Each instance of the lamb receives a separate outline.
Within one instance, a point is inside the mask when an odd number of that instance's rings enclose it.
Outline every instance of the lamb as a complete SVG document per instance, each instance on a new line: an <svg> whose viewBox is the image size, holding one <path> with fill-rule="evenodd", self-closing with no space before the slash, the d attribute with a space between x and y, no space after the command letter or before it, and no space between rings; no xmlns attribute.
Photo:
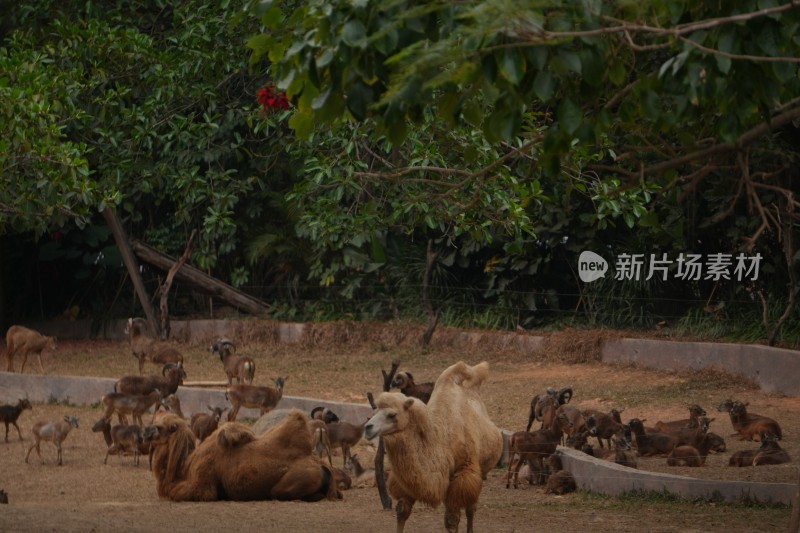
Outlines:
<svg viewBox="0 0 800 533"><path fill-rule="evenodd" d="M414 381L413 375L409 372L398 372L392 381L391 388L399 388L401 393L405 394L406 396L418 398L424 403L428 403L434 387L434 382L429 382L417 384Z"/></svg>
<svg viewBox="0 0 800 533"><path fill-rule="evenodd" d="M637 449L640 456L662 455L667 454L673 450L676 446L677 439L673 436L659 433L645 433L643 422L645 421L635 418L629 421L628 424L636 440Z"/></svg>
<svg viewBox="0 0 800 533"><path fill-rule="evenodd" d="M313 445L314 453L321 458L327 456L329 465L333 468L332 457L332 448L326 423L322 420L311 418L308 423L309 428L312 432L313 438Z"/></svg>
<svg viewBox="0 0 800 533"><path fill-rule="evenodd" d="M364 434L364 429L367 421L357 426L349 422L341 421L326 424L327 432L331 449L341 448L342 451L345 470L347 461L350 456L350 449L358 444Z"/></svg>
<svg viewBox="0 0 800 533"><path fill-rule="evenodd" d="M228 416L228 421L235 421L241 407L254 408L259 408L261 416L275 408L282 398L284 384L287 377L279 377L275 380L276 386L274 389L270 387L241 384L233 385L229 386L226 392L226 398L231 402L232 408Z"/></svg>
<svg viewBox="0 0 800 533"><path fill-rule="evenodd" d="M553 494L562 495L576 490L576 483L572 474L568 471L563 469L561 459L558 454L552 454L548 461L550 468L551 474L548 479L544 492L547 494Z"/></svg>
<svg viewBox="0 0 800 533"><path fill-rule="evenodd" d="M632 452L630 442L625 438L623 433L619 433L614 440L614 449L604 449L594 450L590 448L585 452L599 459L611 461L617 464L633 468L638 468L636 454Z"/></svg>
<svg viewBox="0 0 800 533"><path fill-rule="evenodd" d="M25 459L27 464L31 451L35 448L39 457L41 458L40 445L40 441L52 441L57 449L57 465L62 466L62 444L72 429L73 428L78 428L78 419L73 415L64 416L63 420L55 421L40 421L35 423L32 429L35 442L28 450Z"/></svg>
<svg viewBox="0 0 800 533"><path fill-rule="evenodd" d="M6 371L10 372L14 372L14 358L19 355L21 359L20 373L23 373L28 356L32 354L36 354L38 359L41 373L44 373L41 357L42 353L46 348L55 351L57 348L57 337L45 336L34 330L18 325L12 325L8 330L6 334L6 343L7 349L6 353L7 361Z"/></svg>
<svg viewBox="0 0 800 533"><path fill-rule="evenodd" d="M326 423L339 422L339 417L335 413L328 408L323 406L317 406L311 410L310 415L310 419L316 419L321 420Z"/></svg>
<svg viewBox="0 0 800 533"><path fill-rule="evenodd" d="M168 412L144 430L145 441L152 444L152 471L155 477L158 497L174 501L211 501L296 500L315 501L340 498L341 494L336 485L337 477L330 467L319 460L312 452L312 438L307 426L307 416L302 412L294 408L280 423L260 437L256 437L248 427L234 422L226 424L217 430L214 436L195 446L196 440L186 421Z"/></svg>
<svg viewBox="0 0 800 533"><path fill-rule="evenodd" d="M530 431L534 421L537 420L541 421L544 407L544 400L549 398L555 401L555 406L557 407L564 404L569 403L573 395L573 391L571 387L564 387L558 391L553 388L549 387L544 391L534 395L530 403L529 419L525 431ZM540 429L546 425L543 423Z"/></svg>
<svg viewBox="0 0 800 533"><path fill-rule="evenodd" d="M145 443L141 433L142 429L141 426L134 425L130 426L126 424L118 424L112 427L111 422L102 417L91 427L94 433L102 432L106 445L109 450L106 456L107 460L109 454L131 452L131 450L125 447L119 447L111 448L114 444L114 439L112 435L112 431L123 431L123 428L132 428L139 433L138 450L139 455L150 455L150 444Z"/></svg>
<svg viewBox="0 0 800 533"><path fill-rule="evenodd" d="M473 367L459 361L445 370L435 382L434 390L428 404L400 393L383 392L376 400L377 410L365 427L365 437L371 441L382 435L386 451L393 468L387 483L390 494L398 500L396 505L397 533L402 533L416 500L435 507L444 501L445 509L445 528L450 532L457 532L462 508L466 511L467 531L473 531L473 522L483 482L502 456L503 444L501 432L489 417L480 395L480 388L488 376L489 365L485 361Z"/></svg>
<svg viewBox="0 0 800 533"><path fill-rule="evenodd" d="M126 325L125 334L128 336L132 354L138 361L139 370L140 376L143 372L144 362L148 361L159 365L183 363L183 355L175 348L168 344L160 342L145 333L147 325L146 321L141 318L129 318Z"/></svg>
<svg viewBox="0 0 800 533"><path fill-rule="evenodd" d="M108 420L104 418L100 418L92 427L92 432L102 432L107 445L107 451L104 459L103 464L107 464L107 460L109 455L115 454L121 457L126 453L133 453L134 457L134 464L138 467L140 454L149 454L149 445L143 442L141 425L125 425L123 424L112 426Z"/></svg>
<svg viewBox="0 0 800 533"><path fill-rule="evenodd" d="M28 399L19 399L16 405L4 405L0 406L0 419L5 423L5 442L8 442L8 438L9 424L13 424L18 431L19 441L23 440L17 421L22 412L26 409L32 410L32 405Z"/></svg>
<svg viewBox="0 0 800 533"><path fill-rule="evenodd" d="M232 385L235 378L239 384L244 382L248 384L252 384L255 372L255 363L252 357L246 356L240 356L235 354L235 346L232 340L221 338L216 341L210 348L210 353L219 353L220 359L223 364L223 368L228 380L228 385Z"/></svg>
<svg viewBox="0 0 800 533"><path fill-rule="evenodd" d="M159 403L160 403L159 412L163 407L163 412L171 412L175 414L181 418L186 418L183 413L181 405L180 400L176 394L169 394L169 395L161 399Z"/></svg>
<svg viewBox="0 0 800 533"><path fill-rule="evenodd" d="M203 413L194 413L191 417L189 422L191 430L196 437L202 442L218 428L218 424L226 408L215 407L207 406L211 414Z"/></svg>
<svg viewBox="0 0 800 533"><path fill-rule="evenodd" d="M114 392L136 395L146 395L157 389L161 390L165 397L171 395L175 394L179 386L182 385L187 376L182 362L177 363L168 363L163 366L161 376L153 375L141 376L131 375L120 378L114 385Z"/></svg>
<svg viewBox="0 0 800 533"><path fill-rule="evenodd" d="M782 431L779 424L771 418L752 413L748 413L746 407L749 403L731 400L727 400L718 405L718 411L728 411L731 423L735 431L734 435L738 435L741 440L755 440L754 436L768 433L773 435L778 439L782 439Z"/></svg>
<svg viewBox="0 0 800 533"><path fill-rule="evenodd" d="M101 401L104 406L104 413L103 418L109 420L114 413L116 412L121 423L126 423L125 415L131 414L135 422L143 427L142 414L162 398L161 392L156 389L147 395L133 395L114 392L104 395Z"/></svg>
<svg viewBox="0 0 800 533"><path fill-rule="evenodd" d="M555 414L564 414L570 422L570 425L565 430L566 437L571 437L587 430L586 420L581 412L577 407L567 404L563 404L558 407Z"/></svg>

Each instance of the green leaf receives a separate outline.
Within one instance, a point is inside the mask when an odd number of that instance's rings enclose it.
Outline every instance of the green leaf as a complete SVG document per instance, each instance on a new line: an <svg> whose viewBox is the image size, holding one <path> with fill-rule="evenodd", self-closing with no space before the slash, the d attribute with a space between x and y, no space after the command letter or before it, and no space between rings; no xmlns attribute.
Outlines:
<svg viewBox="0 0 800 533"><path fill-rule="evenodd" d="M518 84L522 79L525 73L526 67L524 57L518 48L506 48L501 52L502 56L498 62L501 75L514 85Z"/></svg>
<svg viewBox="0 0 800 533"><path fill-rule="evenodd" d="M341 36L344 43L351 47L365 49L367 44L366 35L366 29L362 22L358 20L350 20L343 26Z"/></svg>
<svg viewBox="0 0 800 533"><path fill-rule="evenodd" d="M548 72L544 71L540 71L536 76L534 80L533 89L534 93L541 101L546 103L549 102L553 95L555 88L555 81L552 75Z"/></svg>
<svg viewBox="0 0 800 533"><path fill-rule="evenodd" d="M571 98L567 97L559 105L557 114L560 127L565 132L570 135L574 134L582 122L582 112L580 108Z"/></svg>

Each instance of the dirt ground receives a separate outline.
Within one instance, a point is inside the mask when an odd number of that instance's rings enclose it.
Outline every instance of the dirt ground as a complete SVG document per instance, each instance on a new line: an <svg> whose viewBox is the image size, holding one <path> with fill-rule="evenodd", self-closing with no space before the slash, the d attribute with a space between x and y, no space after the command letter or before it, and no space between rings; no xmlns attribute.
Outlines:
<svg viewBox="0 0 800 533"><path fill-rule="evenodd" d="M366 391L380 392L382 371L395 359L401 360L400 369L412 371L417 381L432 381L447 366L460 359L473 363L487 359L491 364L491 376L482 393L489 412L500 428L524 430L531 394L547 387L573 386L573 403L582 407L624 408L623 419L644 418L651 422L684 418L689 404L698 403L715 419L710 428L727 439L728 452L710 457L707 466L696 469L667 467L664 458L640 458L639 468L704 478L798 483L800 398L763 393L749 383L714 372L677 374L601 365L587 352L574 364L576 350L590 352L594 337L602 336L596 332L571 333L554 340L542 353L524 353L482 342L466 348L435 342L427 351L401 341L393 345L376 333L372 341L332 342L324 334L303 345L283 345L255 337L242 342L238 351L253 356L257 362L256 383L268 383L278 375L288 375L285 394L363 403ZM103 465L106 447L101 436L89 430L102 413L98 407L53 403L36 405L19 418L24 440L20 442L12 426L7 444L0 440L0 487L8 493L9 505L0 505L0 531L215 531L235 525L240 530L374 532L394 529L394 512L382 511L375 488L346 490L343 500L312 503L286 502L255 502L175 503L158 500L146 458L137 468L132 457L109 457L108 465ZM615 498L582 492L561 496L545 495L541 487L505 488L505 470L495 469L485 485L476 517L476 531L511 532L557 528L641 531L646 518L646 531L747 531L786 530L792 510L785 506L682 501L660 495L637 495ZM727 413L717 412L716 406L727 397L747 401L751 411L778 419L785 433L781 444L795 460L789 465L741 468L727 467L729 453L759 446L730 438L732 430ZM61 340L57 351L45 354L43 361L46 374L116 376L136 373L136 364L124 342ZM64 466L55 466L55 446L43 442L41 459L33 452L27 465L24 454L32 443L30 429L35 421L60 418L67 414L75 414L81 423L64 444ZM219 360L209 353L207 345L182 344L189 381L225 379ZM444 510L417 506L405 531L440 531ZM371 463L374 449L363 442L356 451L364 462ZM25 372L39 373L38 363L29 361ZM0 391L0 402L12 401Z"/></svg>

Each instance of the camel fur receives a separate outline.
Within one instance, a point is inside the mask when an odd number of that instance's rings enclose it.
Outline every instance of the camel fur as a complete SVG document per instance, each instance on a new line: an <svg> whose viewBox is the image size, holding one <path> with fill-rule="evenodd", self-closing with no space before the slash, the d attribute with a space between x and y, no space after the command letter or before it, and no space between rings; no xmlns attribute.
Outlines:
<svg viewBox="0 0 800 533"><path fill-rule="evenodd" d="M313 454L312 437L307 425L308 419L302 411L296 409L289 412L285 419L264 435L257 437L248 427L238 423L225 423L195 448L195 437L186 421L168 412L145 430L145 440L152 443L152 470L157 482L157 492L161 498L176 501L204 501L227 500L241 501L264 500L297 500L314 501L340 498L334 472Z"/></svg>
<svg viewBox="0 0 800 533"><path fill-rule="evenodd" d="M388 483L389 492L398 500L396 511L398 533L402 531L416 500L435 507L443 502L445 506L445 526L448 531L457 531L462 508L466 511L468 532L473 532L473 520L483 483L488 473L498 462L502 453L502 434L489 417L480 395L480 387L487 377L489 365L485 362L472 366L459 362L445 370L437 380L428 404L400 393L383 393L378 396L376 403L378 409L365 428L365 437L371 440L382 435L392 468Z"/></svg>

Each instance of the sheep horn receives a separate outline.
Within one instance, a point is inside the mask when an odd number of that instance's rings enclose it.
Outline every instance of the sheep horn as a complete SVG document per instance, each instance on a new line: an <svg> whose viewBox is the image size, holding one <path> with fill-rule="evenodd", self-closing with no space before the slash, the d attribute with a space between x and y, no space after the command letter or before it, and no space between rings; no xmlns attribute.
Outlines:
<svg viewBox="0 0 800 533"><path fill-rule="evenodd" d="M562 388L557 394L558 404L562 405L570 402L573 395L573 390L570 386Z"/></svg>

